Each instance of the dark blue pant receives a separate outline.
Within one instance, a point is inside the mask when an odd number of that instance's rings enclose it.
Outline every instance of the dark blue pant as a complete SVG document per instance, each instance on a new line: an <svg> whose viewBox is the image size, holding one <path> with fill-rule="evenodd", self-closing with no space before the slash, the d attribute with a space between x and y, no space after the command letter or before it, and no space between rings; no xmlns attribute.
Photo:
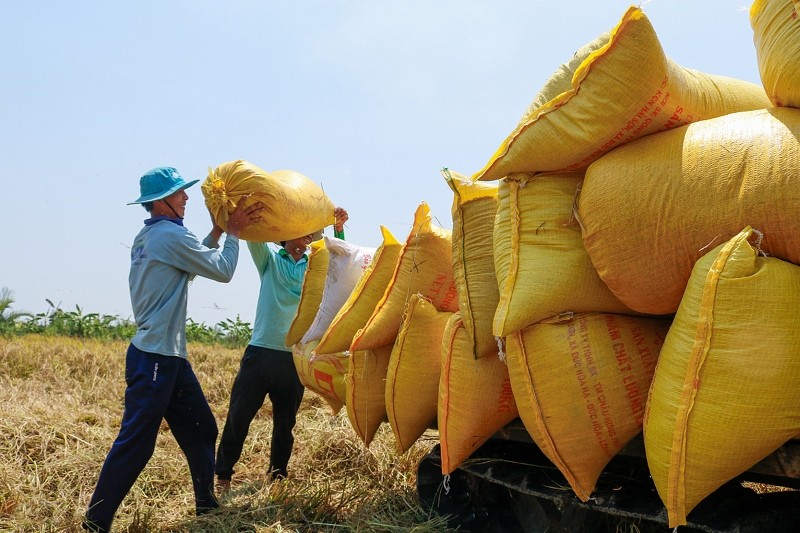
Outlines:
<svg viewBox="0 0 800 533"><path fill-rule="evenodd" d="M287 476L287 469L292 450L294 439L292 432L296 422L296 415L302 400L304 388L298 377L291 352L273 350L249 345L246 349L232 387L229 410L217 453L216 473L219 478L230 480L234 472L233 467L240 457L252 421L268 395L272 404L273 416L273 427L271 443L269 472L273 478Z"/></svg>
<svg viewBox="0 0 800 533"><path fill-rule="evenodd" d="M142 352L131 344L127 350L125 377L127 385L125 393L125 405L120 431L104 463L85 520L101 532L109 530L116 511L153 454L157 436L162 420L166 420L188 462L193 483L197 514L219 506L213 492L214 447L217 435L216 421L188 360L183 358Z"/></svg>

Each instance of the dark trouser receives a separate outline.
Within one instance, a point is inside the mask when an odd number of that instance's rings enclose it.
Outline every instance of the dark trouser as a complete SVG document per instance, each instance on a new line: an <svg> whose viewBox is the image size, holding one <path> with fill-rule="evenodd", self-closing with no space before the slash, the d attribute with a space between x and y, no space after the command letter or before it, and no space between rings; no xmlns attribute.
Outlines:
<svg viewBox="0 0 800 533"><path fill-rule="evenodd" d="M291 352L273 350L249 345L245 350L238 373L232 387L229 410L217 453L216 474L221 479L230 480L234 472L233 467L239 458L252 421L268 395L273 407L273 427L270 454L269 472L273 478L287 476L287 467L292 451L294 438L292 433L305 388L298 378Z"/></svg>
<svg viewBox="0 0 800 533"><path fill-rule="evenodd" d="M188 462L193 483L197 514L219 506L213 492L214 447L217 435L216 421L189 362L183 358L143 352L130 344L127 352L125 377L127 385L125 393L125 406L120 431L104 463L86 515L86 522L98 531L108 531L116 511L153 454L157 436L162 420L166 420Z"/></svg>

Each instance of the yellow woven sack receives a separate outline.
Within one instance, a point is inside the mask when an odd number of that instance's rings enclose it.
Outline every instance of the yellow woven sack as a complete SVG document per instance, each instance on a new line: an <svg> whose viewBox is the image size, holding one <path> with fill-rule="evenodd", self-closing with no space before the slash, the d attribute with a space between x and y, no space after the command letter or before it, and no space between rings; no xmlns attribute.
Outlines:
<svg viewBox="0 0 800 533"><path fill-rule="evenodd" d="M568 314L531 325L507 338L507 357L512 388L523 423L534 441L566 478L576 495L583 501L588 501L601 473L607 464L630 440L641 432L647 396L659 353L670 324L668 320L637 317L604 313L574 315Z"/></svg>
<svg viewBox="0 0 800 533"><path fill-rule="evenodd" d="M326 279L329 256L324 240L320 239L311 243L306 270L303 280L298 308L285 338L286 346L293 346L300 341L315 319L321 303Z"/></svg>
<svg viewBox="0 0 800 533"><path fill-rule="evenodd" d="M419 293L428 298L435 307L442 311L458 311L458 299L453 276L451 231L433 225L429 207L423 202L416 211L413 226L403 247L391 279L384 294L365 325L355 334L350 348L351 352L368 349L372 349L394 343L399 330L401 321L411 295Z"/></svg>
<svg viewBox="0 0 800 533"><path fill-rule="evenodd" d="M443 475L450 474L457 468L476 450L492 436L519 415L512 391L506 363L498 357L484 357L475 359L459 313L455 313L449 318L442 340L442 355L437 414Z"/></svg>
<svg viewBox="0 0 800 533"><path fill-rule="evenodd" d="M386 227L381 226L383 241L348 297L335 316L320 340L317 350L323 353L331 353L348 350L357 331L364 326L382 297L391 279L403 246Z"/></svg>
<svg viewBox="0 0 800 533"><path fill-rule="evenodd" d="M728 242L715 248L696 263L658 362L649 396L644 426L644 442L649 469L658 492L667 509L670 527L686 524L686 517L698 503L724 483L748 469L800 432L800 335L797 318L800 314L800 267L772 257L762 257L748 240L754 236L751 228L747 227Z"/></svg>
<svg viewBox="0 0 800 533"><path fill-rule="evenodd" d="M300 380L303 385L323 398L331 407L333 414L337 414L345 403L345 386L344 381L348 367L348 355L343 353L321 354L316 355L312 353L318 341L312 341L304 345L299 343L292 345L293 360Z"/></svg>
<svg viewBox="0 0 800 533"><path fill-rule="evenodd" d="M335 206L316 183L300 173L290 170L279 170L268 173L250 162L238 160L224 163L215 169L209 169L209 175L201 186L206 205L217 224L225 230L229 216L243 196L248 204L260 201L265 205L261 221L244 229L240 236L244 240L255 242L278 242L296 238L313 233L335 222L334 212Z"/></svg>
<svg viewBox="0 0 800 533"><path fill-rule="evenodd" d="M386 380L386 409L389 423L396 440L396 448L399 455L405 453L428 428L436 424L441 360L441 350L443 334L449 318L454 313L443 311L439 311L425 298L417 293L410 298L408 311L405 315L390 357Z"/></svg>
<svg viewBox="0 0 800 533"><path fill-rule="evenodd" d="M754 41L761 80L767 94L774 105L800 108L800 0L755 0L750 9L750 21L754 34Z"/></svg>
<svg viewBox="0 0 800 533"><path fill-rule="evenodd" d="M389 359L391 354L392 344L372 350L363 350L350 353L348 370L345 379L345 385L346 393L345 402L348 418L360 441L368 447L380 426L386 419L385 392L385 383Z"/></svg>
<svg viewBox="0 0 800 533"><path fill-rule="evenodd" d="M459 304L459 309L467 336L471 339L473 355L477 358L486 355L498 355L497 344L492 334L492 322L499 299L497 279L494 270L494 252L492 242L498 199L498 186L496 182L470 182L467 177L444 168L442 174L455 195L451 210L453 219L452 242L452 263Z"/></svg>
<svg viewBox="0 0 800 533"><path fill-rule="evenodd" d="M617 299L600 278L583 244L580 227L573 215L574 201L584 175L583 171L565 173L513 174L500 181L498 209L494 229L494 262L500 293L493 324L494 336L505 337L541 320L566 312L602 312L628 314L632 311Z"/></svg>
<svg viewBox="0 0 800 533"><path fill-rule="evenodd" d="M584 169L601 155L634 139L656 132L734 112L772 107L763 87L749 82L705 73L680 66L666 57L652 25L640 8L630 6L615 29L579 50L577 58L562 66L540 94L515 129L500 146L483 169L473 175L472 180L496 180L515 172L534 172Z"/></svg>
<svg viewBox="0 0 800 533"><path fill-rule="evenodd" d="M797 215L800 193L800 110L791 108L772 108L767 110L736 113L643 138L613 151L591 165L587 171L578 202L578 210L586 249L601 278L621 301L634 310L650 314L671 314L677 310L693 265L705 252L735 235L749 223L765 232L762 247L769 255L800 264L800 219Z"/></svg>

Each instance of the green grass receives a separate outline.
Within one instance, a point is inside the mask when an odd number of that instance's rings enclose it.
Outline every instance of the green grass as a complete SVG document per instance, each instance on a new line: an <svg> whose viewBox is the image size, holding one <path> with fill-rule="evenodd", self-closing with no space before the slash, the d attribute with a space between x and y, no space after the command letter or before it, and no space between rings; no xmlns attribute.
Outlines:
<svg viewBox="0 0 800 533"><path fill-rule="evenodd" d="M307 390L299 415L289 479L272 484L266 481L271 425L268 401L253 423L231 491L222 498L226 510L213 516L193 517L193 497L187 464L166 424L162 426L155 453L116 515L115 531L217 532L328 531L447 531L443 520L421 508L416 498L415 477L417 461L437 442L436 434L426 435L407 453L398 457L390 429L385 423L367 450L351 427L344 410L337 415L315 394ZM127 341L36 334L0 336L0 480L0 531L29 532L79 532L79 521L86 508L103 461L117 433L122 412L124 357ZM221 428L226 414L229 390L241 356L241 349L209 344L191 343L189 356Z"/></svg>

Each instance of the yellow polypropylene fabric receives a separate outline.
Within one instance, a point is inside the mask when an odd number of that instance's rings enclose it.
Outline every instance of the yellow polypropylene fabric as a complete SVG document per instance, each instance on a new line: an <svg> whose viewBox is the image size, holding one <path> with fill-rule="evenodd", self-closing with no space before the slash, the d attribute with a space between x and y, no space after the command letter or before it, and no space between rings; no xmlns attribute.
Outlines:
<svg viewBox="0 0 800 533"><path fill-rule="evenodd" d="M397 453L404 454L428 428L435 425L437 414L441 360L441 350L443 334L449 318L454 313L443 311L439 311L425 298L418 294L411 296L408 311L405 315L390 357L386 380L386 409L389 423L395 437Z"/></svg>
<svg viewBox="0 0 800 533"><path fill-rule="evenodd" d="M262 220L244 229L240 235L241 239L254 242L278 242L301 237L315 232L335 222L334 205L319 186L307 177L295 171L289 170L266 171L247 161L238 160L224 163L215 169L209 169L209 175L201 186L206 205L219 226L226 230L229 216L242 198L248 206L260 200L266 208L260 214Z"/></svg>
<svg viewBox="0 0 800 533"><path fill-rule="evenodd" d="M306 270L303 280L298 308L285 338L286 346L293 346L300 341L314 321L322 301L327 272L329 257L329 253L325 246L325 241L321 239L311 243Z"/></svg>
<svg viewBox="0 0 800 533"><path fill-rule="evenodd" d="M308 389L318 394L328 403L332 410L333 414L337 414L345 404L346 393L344 380L347 373L349 358L345 353L319 354L312 353L318 341L312 341L304 345L299 343L292 345L293 360L301 383Z"/></svg>
<svg viewBox="0 0 800 533"><path fill-rule="evenodd" d="M749 241L756 237L749 226L728 242L717 247L697 261L661 353L649 395L644 427L644 440L648 466L659 494L667 509L670 527L686 524L686 517L698 503L724 483L745 471L800 432L800 331L797 318L800 314L800 267L772 257L763 257Z"/></svg>
<svg viewBox="0 0 800 533"><path fill-rule="evenodd" d="M800 108L800 0L755 0L751 6L750 13L751 26L754 32L754 41L761 80L767 94L774 105Z"/></svg>
<svg viewBox="0 0 800 533"><path fill-rule="evenodd" d="M468 337L473 342L473 353L476 358L498 354L497 344L492 334L492 323L499 299L498 285L494 270L494 251L492 243L498 200L498 182L470 182L467 176L445 169L441 172L454 194L451 212L453 221L452 240L452 263L462 321Z"/></svg>
<svg viewBox="0 0 800 533"><path fill-rule="evenodd" d="M626 314L633 312L618 300L600 278L583 244L580 227L573 214L574 201L584 176L583 170L568 173L513 174L500 181L499 196L494 234L494 266L500 293L493 321L493 335L505 337L538 321L566 312L602 312Z"/></svg>
<svg viewBox="0 0 800 533"><path fill-rule="evenodd" d="M385 384L388 365L392 349L392 344L372 350L363 350L350 353L348 370L345 379L346 398L345 402L348 418L360 441L368 447L380 426L386 419L385 392Z"/></svg>
<svg viewBox="0 0 800 533"><path fill-rule="evenodd" d="M552 318L527 327L507 337L507 358L512 388L523 423L534 441L566 478L576 495L583 501L588 501L601 473L607 464L630 440L641 432L647 396L658 357L670 324L669 320L637 317L604 313L596 313Z"/></svg>
<svg viewBox="0 0 800 533"><path fill-rule="evenodd" d="M403 246L386 227L381 226L383 241L347 299L335 316L320 340L317 349L322 353L331 353L348 350L353 340L354 334L366 324L377 304L383 296L390 282Z"/></svg>
<svg viewBox="0 0 800 533"><path fill-rule="evenodd" d="M419 293L428 298L439 311L458 311L458 300L452 265L452 246L451 231L434 225L428 205L424 202L416 209L413 226L405 242L393 274L384 294L364 327L359 330L354 337L350 349L351 353L360 350L372 349L394 343L410 297L415 293Z"/></svg>
<svg viewBox="0 0 800 533"><path fill-rule="evenodd" d="M649 136L619 148L601 158L588 168L577 205L586 249L601 278L621 302L637 311L650 314L670 314L676 311L695 262L708 250L734 236L747 224L756 227L766 235L761 247L769 254L796 264L800 263L800 218L797 210L800 205L800 110L792 108L773 108L766 110L736 113Z"/></svg>
<svg viewBox="0 0 800 533"><path fill-rule="evenodd" d="M580 50L573 60L562 66L537 97L513 132L509 135L482 169L472 176L473 180L496 180L515 172L534 172L584 169L601 155L634 139L689 123L734 112L772 107L762 86L748 82L701 72L680 66L667 58L652 25L641 9L631 6L615 28Z"/></svg>
<svg viewBox="0 0 800 533"><path fill-rule="evenodd" d="M500 357L483 357L475 359L459 313L455 312L449 319L442 340L441 370L437 414L443 475L450 474L457 468L476 450L492 436L519 415L512 391L506 364Z"/></svg>

